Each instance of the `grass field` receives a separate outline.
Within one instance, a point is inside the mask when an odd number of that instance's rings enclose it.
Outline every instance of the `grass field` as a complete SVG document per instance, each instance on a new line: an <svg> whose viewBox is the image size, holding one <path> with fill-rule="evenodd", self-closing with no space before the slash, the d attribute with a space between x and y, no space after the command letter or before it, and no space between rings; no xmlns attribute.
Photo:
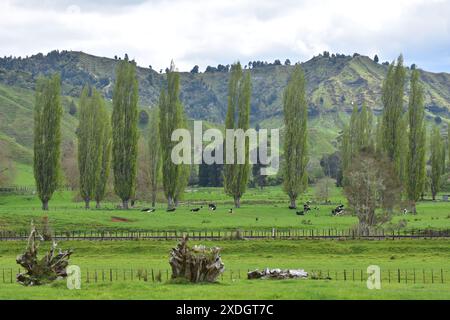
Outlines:
<svg viewBox="0 0 450 320"><path fill-rule="evenodd" d="M60 241L58 247L74 249L71 264L80 266L82 273L82 289L78 291L67 290L64 280L33 288L26 288L14 282L18 267L14 260L25 248L26 242L8 241L0 242L0 299L450 299L450 242L444 239L436 240L403 239L374 241L362 240L264 240L202 241L204 245L221 247L226 271L216 284L203 285L175 284L170 281L169 251L177 241ZM50 210L47 214L53 230L87 230L110 229L168 230L191 231L282 228L325 229L349 229L357 223L357 218L350 214L339 217L331 217L330 210L338 203L346 204L340 189L334 189L330 198L333 204L321 205L306 216L300 217L287 208L286 198L280 187L271 187L263 190L249 189L243 200L243 207L229 214L231 202L219 188L190 189L186 192L183 203L175 213L165 213L165 203L160 203L155 214L143 214L138 209L149 204L139 202L136 209L125 211L116 209L117 201L105 202L102 210L85 210L82 203L73 201L76 195L72 192L56 192L50 204ZM0 230L28 230L32 218L38 223L44 215L40 208L40 202L35 195L1 195L0 200ZM401 219L404 228L437 229L450 229L450 203L426 201L418 204L418 215L405 215L398 213L385 228L397 228ZM299 268L329 276L332 280L292 280L280 281L246 280L246 271L267 268ZM366 288L367 270L368 265L379 265L382 271L382 290L371 291ZM153 271L157 275L161 270L162 282L145 281L137 275ZM217 203L219 209L213 213L204 208L198 213L190 213L190 208L206 205L211 202ZM299 203L313 198L314 190L310 189ZM114 217L123 218L122 222L115 222ZM397 277L400 269L400 283ZM94 282L94 273L98 281Z"/></svg>
<svg viewBox="0 0 450 320"><path fill-rule="evenodd" d="M223 278L216 284L204 285L174 284L167 280L165 271L169 268L168 261L168 253L175 243L170 241L102 242L61 242L59 247L74 248L74 253L70 263L81 266L83 282L81 291L72 291L67 289L64 281L36 288L25 288L18 284L2 283L0 277L0 299L201 299L450 299L450 248L447 241L434 240L364 241L322 241L242 241L214 242L205 244L221 247L226 270ZM245 280L247 269L266 268L303 268L307 271L320 270L325 274L329 272L331 280L291 280L281 281L259 280ZM25 242L2 242L0 246L0 270L12 268L17 271L14 261L15 256L23 250ZM377 265L381 266L383 281L381 290L373 291L366 289L366 270L369 265ZM162 270L162 283L139 281L135 272L147 269ZM401 283L397 282L397 269L401 269ZM440 269L444 270L444 283L440 283ZM413 269L417 271L417 282L413 283ZM422 283L422 269L426 270L425 283ZM98 271L98 282L94 283L93 274ZM387 280L388 269L392 275L391 284ZM344 269L347 273L347 281L342 280ZM406 269L409 275L409 283L405 282ZM86 282L87 271L90 273L90 283ZM113 282L109 278L110 268L113 272ZM431 279L431 270L434 270L434 284ZM105 272L105 279L102 281L101 270ZM135 274L133 280L130 279L132 269ZM124 270L126 271L126 280L122 279ZM361 281L361 269L363 273L363 281Z"/></svg>
<svg viewBox="0 0 450 320"><path fill-rule="evenodd" d="M117 202L106 202L103 209L97 210L84 210L84 203L73 201L75 194L67 191L55 193L50 205L50 210L47 214L54 229L59 231L68 230L96 230L100 229L167 230L196 231L250 229L254 230L275 228L316 229L349 229L357 223L357 218L351 215L347 215L336 217L331 216L331 211L338 203L347 203L342 196L340 189L334 189L330 198L334 205L319 205L319 210L313 210L306 216L297 216L294 211L288 209L286 198L280 187L271 187L263 190L255 189L250 189L244 198L242 208L234 210L233 215L227 212L232 206L230 199L224 195L221 188L190 189L185 195L184 202L175 213L165 213L165 204L159 203L156 213L152 214L141 213L139 209L148 205L148 203L137 203L137 209L126 211L116 209ZM0 229L7 230L27 230L31 219L38 222L44 214L41 209L41 205L38 198L32 195L10 195L0 197ZM388 230L393 229L398 230L401 219L404 228L411 229L450 229L450 203L426 201L418 204L418 214L405 216L397 212L392 221L384 226ZM209 202L217 203L219 209L213 213L206 208ZM313 189L298 202L313 198ZM191 213L190 208L205 206L199 213ZM125 219L118 223L116 217Z"/></svg>

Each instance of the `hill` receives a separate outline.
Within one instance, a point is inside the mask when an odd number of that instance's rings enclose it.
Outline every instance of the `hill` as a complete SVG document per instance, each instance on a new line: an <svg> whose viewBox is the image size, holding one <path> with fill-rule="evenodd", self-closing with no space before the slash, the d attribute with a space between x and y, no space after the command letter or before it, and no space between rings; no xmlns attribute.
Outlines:
<svg viewBox="0 0 450 320"><path fill-rule="evenodd" d="M99 57L80 52L70 51L53 51L46 55L40 54L25 58L0 57L0 141L9 146L11 157L18 163L27 165L31 163L34 92L34 85L39 76L59 72L62 78L63 102L65 111L63 121L63 135L65 141L74 140L78 116L69 114L69 106L80 94L83 84L88 83L100 89L107 99L111 99L114 80L114 72L118 59ZM302 64L306 76L310 123L309 128L312 159L316 164L320 155L331 152L336 148L336 139L352 108L352 104L360 104L364 101L378 114L382 111L381 100L381 86L387 70L387 65L376 63L368 57L357 55L351 56L322 54ZM226 115L228 73L226 65L221 68L208 68L210 72L198 73L181 72L181 98L189 118L207 121L221 125ZM267 128L280 127L282 123L282 93L294 67L289 65L259 63L252 63L251 73L253 88L251 110L251 124ZM450 113L450 73L432 73L420 69L426 95L427 120L445 121ZM140 105L143 110L156 106L160 90L166 80L164 73L147 68L138 67Z"/></svg>

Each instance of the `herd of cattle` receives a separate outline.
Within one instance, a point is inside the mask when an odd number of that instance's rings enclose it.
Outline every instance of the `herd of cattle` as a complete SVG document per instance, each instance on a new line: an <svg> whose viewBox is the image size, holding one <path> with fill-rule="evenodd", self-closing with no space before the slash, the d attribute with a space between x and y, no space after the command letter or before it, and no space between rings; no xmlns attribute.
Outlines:
<svg viewBox="0 0 450 320"><path fill-rule="evenodd" d="M313 210L318 211L319 207L316 206L312 208L311 207L312 202L311 201L307 201L303 206L303 210L301 211L296 211L297 216L303 216L307 214L309 212ZM339 216L344 214L344 205L338 205L338 206L333 209L332 208L331 214L334 216ZM217 208L216 204L210 203L208 206L208 210L212 211L213 212L217 210ZM154 208L145 208L140 211L147 213L153 213L157 210ZM203 207L202 205L201 207L193 208L189 211L195 213L200 211ZM168 212L175 212L177 208L172 208L165 210ZM297 206L289 206L290 211L291 210L297 210ZM228 209L228 213L232 214L233 212L233 208Z"/></svg>

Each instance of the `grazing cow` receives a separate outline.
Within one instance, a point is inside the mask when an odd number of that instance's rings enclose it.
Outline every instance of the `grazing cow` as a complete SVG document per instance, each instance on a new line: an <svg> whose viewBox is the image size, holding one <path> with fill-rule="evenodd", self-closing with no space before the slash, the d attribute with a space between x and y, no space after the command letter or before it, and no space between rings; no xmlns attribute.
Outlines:
<svg viewBox="0 0 450 320"><path fill-rule="evenodd" d="M194 208L189 211L193 212L199 212L200 210L200 208Z"/></svg>
<svg viewBox="0 0 450 320"><path fill-rule="evenodd" d="M403 215L407 215L408 213L408 211L405 207L403 210Z"/></svg>
<svg viewBox="0 0 450 320"><path fill-rule="evenodd" d="M303 211L298 211L295 213L299 216L304 216L305 214L305 212Z"/></svg>
<svg viewBox="0 0 450 320"><path fill-rule="evenodd" d="M170 208L172 209L167 209L166 212L175 212L176 210L176 208Z"/></svg>
<svg viewBox="0 0 450 320"><path fill-rule="evenodd" d="M213 211L216 211L217 207L215 204L209 204L209 209Z"/></svg>
<svg viewBox="0 0 450 320"><path fill-rule="evenodd" d="M304 207L304 212L306 213L310 211L311 211L311 209L308 203L305 203L303 207Z"/></svg>
<svg viewBox="0 0 450 320"><path fill-rule="evenodd" d="M146 209L142 209L141 212L152 213L153 213L157 210L154 208L144 208Z"/></svg>
<svg viewBox="0 0 450 320"><path fill-rule="evenodd" d="M340 205L338 206L334 209L332 211L332 215L334 216L338 216L344 213L344 205Z"/></svg>
<svg viewBox="0 0 450 320"><path fill-rule="evenodd" d="M228 213L232 214L233 212L233 208L230 208L228 212Z"/></svg>

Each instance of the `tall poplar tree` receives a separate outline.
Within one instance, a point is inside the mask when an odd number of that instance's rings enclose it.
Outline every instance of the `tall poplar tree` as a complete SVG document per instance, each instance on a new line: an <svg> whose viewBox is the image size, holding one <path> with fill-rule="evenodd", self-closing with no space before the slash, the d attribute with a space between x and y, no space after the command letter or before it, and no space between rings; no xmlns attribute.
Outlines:
<svg viewBox="0 0 450 320"><path fill-rule="evenodd" d="M36 184L38 194L41 201L43 210L48 210L48 203L57 187L60 173L60 165L61 125L62 109L60 97L61 86L60 81L60 76L56 74L49 78L41 78L37 81L34 114L34 161L33 165Z"/></svg>
<svg viewBox="0 0 450 320"><path fill-rule="evenodd" d="M159 127L159 109L155 108L151 113L150 117L149 132L148 148L149 156L149 173L150 187L152 207L155 207L158 187L158 180L161 164L161 153Z"/></svg>
<svg viewBox="0 0 450 320"><path fill-rule="evenodd" d="M382 91L383 115L382 123L383 127L382 139L384 151L388 157L394 164L395 170L399 178L401 178L402 172L402 161L401 157L405 155L401 151L402 142L405 141L401 138L405 133L402 127L403 105L405 74L405 69L403 66L403 57L400 55L397 61L397 64L393 63L389 68L387 75L383 83Z"/></svg>
<svg viewBox="0 0 450 320"><path fill-rule="evenodd" d="M116 193L122 200L122 205L123 209L128 209L128 201L134 196L136 184L137 153L138 131L137 125L138 117L138 81L136 75L136 62L130 61L126 58L117 64L115 85L113 95L112 132L113 136L112 154L114 177L114 188Z"/></svg>
<svg viewBox="0 0 450 320"><path fill-rule="evenodd" d="M100 161L99 172L98 179L96 185L94 196L96 203L96 208L100 208L100 203L104 198L106 193L106 189L110 173L111 165L112 136L112 131L110 117L106 109L105 105L104 100L96 90L95 94L99 108L99 117L98 126L100 127L100 131L99 140L97 144L97 148L99 153Z"/></svg>
<svg viewBox="0 0 450 320"><path fill-rule="evenodd" d="M423 191L424 181L426 173L425 162L425 139L426 133L424 123L424 96L423 89L419 81L419 74L418 70L413 70L410 83L410 91L408 111L409 123L409 137L406 171L406 192L412 208L413 213L416 213L416 203L420 198Z"/></svg>
<svg viewBox="0 0 450 320"><path fill-rule="evenodd" d="M232 65L228 88L228 106L225 125L225 129L242 129L244 132L250 128L250 112L251 90L251 79L249 71L243 72L240 62ZM249 150L249 143L246 138L245 145L245 164L237 164L237 156L236 143L233 150L225 150L225 154L233 151L235 164L224 164L224 189L226 194L233 197L235 207L239 209L241 198L246 191L247 185L250 177Z"/></svg>
<svg viewBox="0 0 450 320"><path fill-rule="evenodd" d="M431 155L430 153L431 174L430 178L431 182L431 191L433 200L435 200L437 194L440 190L441 180L442 175L444 171L442 159L442 154L444 151L443 141L440 132L439 127L435 126L432 131L430 142L430 147Z"/></svg>
<svg viewBox="0 0 450 320"><path fill-rule="evenodd" d="M171 141L172 132L177 129L186 128L186 124L184 108L179 98L179 88L180 78L179 73L175 71L175 67L172 60L171 66L167 73L167 87L161 90L159 102L159 115L160 120L159 127L159 131L161 150L162 171L163 189L168 202L168 209L174 208L177 204L179 199L187 185L190 171L189 165L185 164L174 164L171 157L172 150L178 142Z"/></svg>
<svg viewBox="0 0 450 320"><path fill-rule="evenodd" d="M296 207L296 201L299 195L306 190L308 181L306 168L308 163L307 134L307 104L305 90L306 85L304 73L300 65L297 65L292 74L283 96L284 120L285 129L284 154L285 161L283 169L283 180L284 191L289 195L291 207Z"/></svg>

